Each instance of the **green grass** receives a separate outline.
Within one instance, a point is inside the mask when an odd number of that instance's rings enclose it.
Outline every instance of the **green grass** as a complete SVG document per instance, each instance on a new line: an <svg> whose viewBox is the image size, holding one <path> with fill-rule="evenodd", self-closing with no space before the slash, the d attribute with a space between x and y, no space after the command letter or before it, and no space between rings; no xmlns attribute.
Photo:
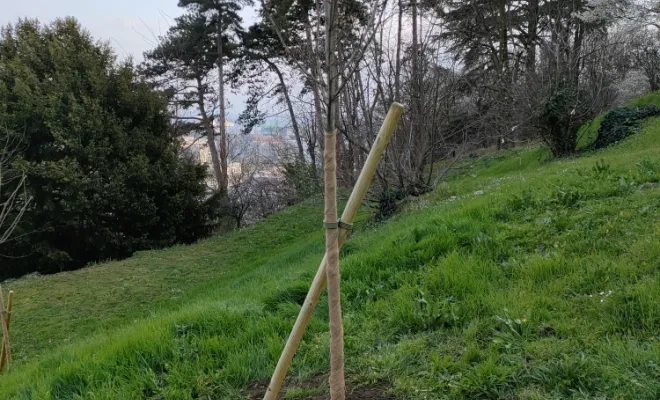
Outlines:
<svg viewBox="0 0 660 400"><path fill-rule="evenodd" d="M76 271L47 276L32 276L3 285L16 292L16 316L12 326L17 332L26 333L14 338L13 357L18 360L32 358L53 347L75 341L96 331L112 329L118 325L158 314L161 309L179 308L181 304L201 299L217 283L233 281L275 258L317 252L322 235L319 230L317 201L278 213L267 222L234 233L226 237L213 238L192 246L178 246L166 250L142 252L127 260L102 264Z"/></svg>
<svg viewBox="0 0 660 400"><path fill-rule="evenodd" d="M342 252L341 263L348 377L357 383L385 382L400 399L517 399L660 398L660 144L660 118L645 122L642 132L613 147L572 159L552 160L542 146L513 150L466 163L434 192L408 203L405 210L384 223L361 222ZM286 210L252 228L190 246L141 253L132 258L59 275L27 278L5 285L17 291L13 330L17 363L0 380L0 399L237 399L250 381L269 377L298 311L300 300L322 256L321 204L312 202ZM296 357L290 376L303 380L328 370L327 302L323 298ZM288 397L305 396L310 389L289 389Z"/></svg>

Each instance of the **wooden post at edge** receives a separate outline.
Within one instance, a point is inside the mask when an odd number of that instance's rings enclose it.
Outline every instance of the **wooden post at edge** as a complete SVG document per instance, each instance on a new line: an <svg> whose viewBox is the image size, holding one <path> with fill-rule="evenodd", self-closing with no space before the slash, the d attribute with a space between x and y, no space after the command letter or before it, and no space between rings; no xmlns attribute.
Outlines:
<svg viewBox="0 0 660 400"><path fill-rule="evenodd" d="M3 335L2 348L0 355L0 374L4 369L8 365L12 362L9 338L9 331L11 316L13 305L13 296L14 292L10 290L8 296L8 302L5 316L4 297L1 286L0 289L0 313L3 315L0 315L2 326Z"/></svg>
<svg viewBox="0 0 660 400"><path fill-rule="evenodd" d="M263 400L276 400L287 371L296 352L326 282L326 274L325 269L327 254L323 259L311 284L309 291L279 359ZM391 106L371 149L369 154L342 214L341 220L345 223L351 224L357 214L377 169L380 159L388 144L393 134L397 124L404 110L403 105L394 102ZM340 249L348 234L348 229L339 228L339 245Z"/></svg>

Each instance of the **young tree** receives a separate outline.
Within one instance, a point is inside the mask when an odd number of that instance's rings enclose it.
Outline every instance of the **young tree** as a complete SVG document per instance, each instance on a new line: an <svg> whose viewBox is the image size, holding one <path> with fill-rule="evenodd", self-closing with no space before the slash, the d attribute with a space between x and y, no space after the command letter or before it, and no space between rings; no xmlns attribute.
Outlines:
<svg viewBox="0 0 660 400"><path fill-rule="evenodd" d="M340 96L342 90L357 68L375 32L374 26L380 22L378 16L382 16L382 4L378 1L368 4L352 0L327 0L316 2L290 0L281 2L262 2L262 9L271 29L276 33L290 60L312 88L316 118L321 128L321 100L325 106L325 128L323 144L323 157L325 193L326 255L327 259L326 272L328 285L331 343L331 363L330 390L332 400L345 398L343 339L343 327L341 319L340 284L338 261L338 222L336 197L337 185L337 148L341 149L343 141L338 141L337 132ZM322 42L325 48L324 52L318 51ZM312 20L314 20L316 37L314 37Z"/></svg>
<svg viewBox="0 0 660 400"><path fill-rule="evenodd" d="M337 137L336 124L338 116L339 75L337 61L337 32L339 19L337 15L339 11L338 0L324 0L325 11L326 73L327 101L326 124L324 139L324 166L325 200L326 246L327 263L326 268L330 322L330 334L331 338L330 347L331 362L330 381L330 392L332 400L343 400L345 396L343 327L342 320L339 265L338 266L339 250L338 240L339 236L336 193L337 179L336 175L337 161L337 154L336 149Z"/></svg>

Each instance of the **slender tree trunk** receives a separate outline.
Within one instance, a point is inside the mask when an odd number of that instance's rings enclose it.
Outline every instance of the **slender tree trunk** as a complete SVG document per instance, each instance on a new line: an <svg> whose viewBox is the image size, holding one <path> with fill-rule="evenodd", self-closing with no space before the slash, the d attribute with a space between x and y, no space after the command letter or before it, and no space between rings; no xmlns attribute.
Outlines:
<svg viewBox="0 0 660 400"><path fill-rule="evenodd" d="M507 0L499 0L499 47L500 77L505 76L507 72L508 68L509 61L508 38L508 18L506 6L507 4Z"/></svg>
<svg viewBox="0 0 660 400"><path fill-rule="evenodd" d="M416 184L423 183L424 153L426 149L426 133L422 128L422 112L421 97L422 95L420 59L419 33L418 14L418 5L417 0L411 0L412 22L412 100L413 106L411 124L411 143L409 144L410 158L411 163L410 168Z"/></svg>
<svg viewBox="0 0 660 400"><path fill-rule="evenodd" d="M305 34L310 54L309 55L310 59L314 60L311 66L312 76L313 80L312 85L312 90L314 106L314 119L316 127L314 131L320 135L323 128L323 118L321 92L319 81L322 77L321 67L317 55L315 41L313 40L311 26L308 20L305 26ZM320 140L319 142L321 146L321 151L323 151L324 141Z"/></svg>
<svg viewBox="0 0 660 400"><path fill-rule="evenodd" d="M370 109L367 103L366 94L370 92L365 89L362 76L359 69L355 71L355 75L354 82L356 82L356 88L357 96L360 108L362 109L363 117L366 124L369 132L375 132L374 126L373 113ZM366 141L369 146L371 146L371 138L367 136Z"/></svg>
<svg viewBox="0 0 660 400"><path fill-rule="evenodd" d="M528 77L535 75L536 63L536 51L538 35L539 9L539 0L529 0L528 18L527 25L528 35L526 41L527 51L526 58L526 72Z"/></svg>
<svg viewBox="0 0 660 400"><path fill-rule="evenodd" d="M277 65L269 60L265 59L265 61L278 77L283 96L287 105L288 110L290 117L298 149L298 156L301 162L305 163L305 157L304 148L299 128L291 100L289 94L287 86L282 73Z"/></svg>
<svg viewBox="0 0 660 400"><path fill-rule="evenodd" d="M211 156L212 165L216 182L218 186L217 189L220 190L223 173L221 166L215 141L215 132L211 122L205 109L204 100L202 78L198 76L196 77L198 98L198 106L202 120L203 125L207 135L207 142Z"/></svg>
<svg viewBox="0 0 660 400"><path fill-rule="evenodd" d="M660 79L658 79L657 67L654 65L647 74L648 80L649 80L650 90L653 92L657 91L660 87Z"/></svg>
<svg viewBox="0 0 660 400"><path fill-rule="evenodd" d="M345 159L346 150L345 143L341 135L337 134L336 141L336 147L335 152L337 176L337 186L341 187L346 184L346 176ZM333 114L335 119L334 129L338 131L341 120L342 107L346 107L342 102L342 97L340 96L339 89L334 89L335 97L333 103L335 109ZM337 71L342 70L344 61L341 52L338 48L334 53L334 63L335 77L333 80L333 84L338 88L340 83L340 77Z"/></svg>
<svg viewBox="0 0 660 400"><path fill-rule="evenodd" d="M511 116L511 97L509 93L510 78L509 75L509 62L508 33L509 25L508 21L507 4L508 0L499 0L498 5L498 20L499 24L498 28L499 34L498 56L499 66L498 74L499 98L499 102L500 106L497 112L499 123L496 123L496 130L498 133L497 147L499 148L506 145L510 132L509 128Z"/></svg>
<svg viewBox="0 0 660 400"><path fill-rule="evenodd" d="M350 185L354 184L356 178L354 174L358 167L355 161L355 147L353 144L359 130L357 119L353 111L357 106L352 93L352 85L347 84L344 90L344 95L343 95L345 106L345 121L344 125L345 135L349 138L348 143L348 154L346 158L347 174L348 179L346 183Z"/></svg>
<svg viewBox="0 0 660 400"><path fill-rule="evenodd" d="M572 54L570 58L571 65L570 65L573 84L576 89L579 85L579 81L581 69L581 64L582 46L584 35L584 22L580 21L576 21L575 33L574 34L573 47L571 50Z"/></svg>
<svg viewBox="0 0 660 400"><path fill-rule="evenodd" d="M325 195L325 220L327 224L334 224L338 222L336 198L336 146L337 140L336 127L338 104L338 78L335 39L337 0L324 0L325 13L326 43L327 87L328 88L324 158ZM330 353L331 358L330 387L331 400L345 400L343 329L340 294L340 277L338 261L339 254L338 245L338 234L340 230L336 227L329 226L326 230L326 253L328 257L326 267L330 324Z"/></svg>
<svg viewBox="0 0 660 400"><path fill-rule="evenodd" d="M228 187L228 143L225 124L226 118L225 104L224 87L224 59L222 39L222 10L220 6L218 8L217 39L216 37L218 58L217 57L218 75L218 86L219 118L218 124L220 135L220 161L223 172L222 179L219 183L219 188L223 193L227 193Z"/></svg>
<svg viewBox="0 0 660 400"><path fill-rule="evenodd" d="M310 111L310 116L311 126L307 126L307 134L308 154L309 154L312 167L316 173L316 147L318 136L315 128L316 124L314 120L314 110L312 105Z"/></svg>
<svg viewBox="0 0 660 400"><path fill-rule="evenodd" d="M378 98L380 97L383 104L387 103L387 99L380 83L383 81L382 77L383 55L384 29L382 24L378 30L379 36L378 42L374 41L374 57L376 60L374 68L376 77L375 78L376 93L373 97L372 106L373 104L372 112L378 102ZM390 97L390 103L394 101Z"/></svg>
<svg viewBox="0 0 660 400"><path fill-rule="evenodd" d="M398 15L398 19L397 40L396 49L395 72L395 88L394 101L400 101L400 84L401 62L402 33L403 8L403 4L402 0L399 0L398 5L399 10Z"/></svg>

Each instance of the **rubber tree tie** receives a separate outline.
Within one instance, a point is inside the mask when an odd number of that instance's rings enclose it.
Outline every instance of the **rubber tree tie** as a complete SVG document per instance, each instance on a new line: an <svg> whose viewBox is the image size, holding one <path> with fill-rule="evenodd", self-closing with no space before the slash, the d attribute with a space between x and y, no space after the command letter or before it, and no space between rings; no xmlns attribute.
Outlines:
<svg viewBox="0 0 660 400"><path fill-rule="evenodd" d="M341 228L347 230L352 230L353 228L353 224L347 223L343 221L341 219L336 222L332 223L326 222L324 220L324 227L328 229L334 229Z"/></svg>
<svg viewBox="0 0 660 400"><path fill-rule="evenodd" d="M328 222L324 221L324 225L326 229L337 229L339 226L340 222Z"/></svg>
<svg viewBox="0 0 660 400"><path fill-rule="evenodd" d="M353 224L347 223L343 221L340 219L338 222L338 227L347 230L352 230L353 228Z"/></svg>

